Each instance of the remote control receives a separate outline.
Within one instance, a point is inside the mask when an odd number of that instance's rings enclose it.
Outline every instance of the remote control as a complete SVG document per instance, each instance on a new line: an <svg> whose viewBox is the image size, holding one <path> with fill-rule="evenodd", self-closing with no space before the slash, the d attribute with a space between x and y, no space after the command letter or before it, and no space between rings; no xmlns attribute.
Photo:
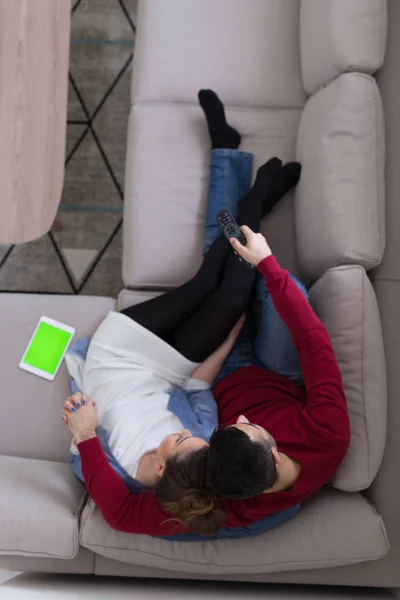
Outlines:
<svg viewBox="0 0 400 600"><path fill-rule="evenodd" d="M246 239L244 235L241 231L236 221L228 210L223 210L217 214L216 218L219 226L226 237L229 241L232 237L233 238L237 239L242 245L246 245ZM255 268L251 264L242 259L245 264L250 268Z"/></svg>

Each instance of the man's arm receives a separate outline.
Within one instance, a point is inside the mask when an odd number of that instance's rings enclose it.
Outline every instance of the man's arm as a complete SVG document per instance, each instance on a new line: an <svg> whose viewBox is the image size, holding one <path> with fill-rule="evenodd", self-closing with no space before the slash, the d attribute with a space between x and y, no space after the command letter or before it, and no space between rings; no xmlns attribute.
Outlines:
<svg viewBox="0 0 400 600"><path fill-rule="evenodd" d="M300 358L301 368L307 395L307 403L304 410L311 418L311 424L316 431L317 426L321 433L329 432L330 438L334 437L347 448L350 436L350 432L346 401L339 369L328 332L315 313L308 301L290 277L288 271L282 269L272 254L260 262L258 268L264 277L266 285L280 316L290 331Z"/></svg>
<svg viewBox="0 0 400 600"><path fill-rule="evenodd" d="M350 430L345 397L340 373L328 333L308 302L292 280L287 272L279 266L263 234L253 232L249 227L243 225L241 229L246 238L246 245L242 245L236 238L231 240L232 245L241 258L257 266L264 277L267 286L279 315L290 331L300 356L301 368L307 394L307 401L303 415L303 425L308 427L314 437L319 437L321 443L334 443L337 449L337 455L347 451L350 439Z"/></svg>

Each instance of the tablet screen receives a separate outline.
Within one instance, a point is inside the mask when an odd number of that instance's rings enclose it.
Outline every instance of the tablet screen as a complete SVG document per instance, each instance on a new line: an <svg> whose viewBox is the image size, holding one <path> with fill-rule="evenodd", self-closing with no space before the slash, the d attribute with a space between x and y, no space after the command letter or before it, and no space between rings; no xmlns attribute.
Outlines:
<svg viewBox="0 0 400 600"><path fill-rule="evenodd" d="M24 358L23 363L52 375L57 371L58 366L69 343L74 334L44 322L40 322L37 330L28 348Z"/></svg>

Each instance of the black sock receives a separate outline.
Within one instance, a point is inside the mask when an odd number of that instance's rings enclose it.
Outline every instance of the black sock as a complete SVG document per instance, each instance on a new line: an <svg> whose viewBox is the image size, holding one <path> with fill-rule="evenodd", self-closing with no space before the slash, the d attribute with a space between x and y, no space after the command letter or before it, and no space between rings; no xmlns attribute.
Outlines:
<svg viewBox="0 0 400 600"><path fill-rule="evenodd" d="M259 222L265 215L264 211L266 201L275 181L280 178L282 169L282 161L276 157L271 159L259 168L257 172L254 184L247 194L241 198L238 204L238 220L240 225L246 224L255 231L258 231L259 226ZM255 228L258 221L257 229Z"/></svg>
<svg viewBox="0 0 400 600"><path fill-rule="evenodd" d="M205 114L211 140L212 149L223 148L232 149L236 149L240 146L241 137L237 130L230 126L226 120L224 106L214 91L202 89L198 95L200 104Z"/></svg>
<svg viewBox="0 0 400 600"><path fill-rule="evenodd" d="M283 196L293 188L296 186L300 178L301 170L301 165L295 161L291 163L288 163L281 168L279 173L275 176L269 179L269 189L264 202L264 208L263 210L264 216L268 214Z"/></svg>

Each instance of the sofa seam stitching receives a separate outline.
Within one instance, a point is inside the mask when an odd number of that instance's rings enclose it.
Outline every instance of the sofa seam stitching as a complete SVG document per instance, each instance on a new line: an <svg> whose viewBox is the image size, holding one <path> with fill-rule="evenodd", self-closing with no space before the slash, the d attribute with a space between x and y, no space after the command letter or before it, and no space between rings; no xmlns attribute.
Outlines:
<svg viewBox="0 0 400 600"><path fill-rule="evenodd" d="M361 372L362 381L363 409L364 424L366 433L367 451L367 477L369 481L369 486L371 483L371 472L370 449L370 435L367 417L366 405L365 388L365 363L364 356L365 348L364 344L365 342L364 338L365 316L365 278L364 273L361 281L362 291L362 316L361 325L362 359L362 374Z"/></svg>
<svg viewBox="0 0 400 600"><path fill-rule="evenodd" d="M383 64L385 56L386 45L387 41L387 33L384 40L384 36L383 34L387 27L388 15L388 7L387 0L382 0L381 3L381 53L380 60L381 64Z"/></svg>
<svg viewBox="0 0 400 600"><path fill-rule="evenodd" d="M374 98L375 96L374 109L374 114L375 136L376 143L375 146L375 170L376 192L376 218L378 229L379 240L378 247L378 254L381 254L383 250L382 242L383 238L379 214L379 188L380 186L378 178L378 160L379 162L378 153L379 152L378 145L378 106L377 106L380 101L380 93L375 79L373 77ZM383 134L385 137L385 130ZM380 260L378 264L382 261ZM385 138L384 141L385 144Z"/></svg>

